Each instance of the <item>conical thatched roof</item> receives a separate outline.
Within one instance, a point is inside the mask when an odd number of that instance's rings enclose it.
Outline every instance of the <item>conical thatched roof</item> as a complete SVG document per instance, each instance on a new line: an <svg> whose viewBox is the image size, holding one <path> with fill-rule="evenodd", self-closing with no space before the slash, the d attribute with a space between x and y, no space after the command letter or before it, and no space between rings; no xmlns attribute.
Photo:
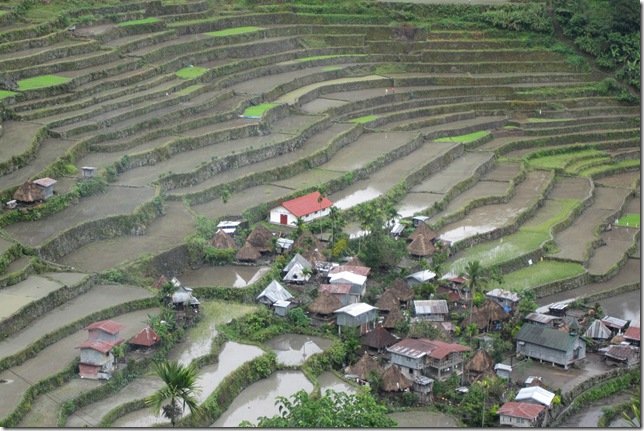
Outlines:
<svg viewBox="0 0 644 431"><path fill-rule="evenodd" d="M414 256L430 256L434 254L435 248L433 244L429 238L424 236L425 235L419 234L407 247L407 249L410 254Z"/></svg>
<svg viewBox="0 0 644 431"><path fill-rule="evenodd" d="M486 350L479 349L465 365L465 369L469 372L477 373L481 374L489 372L492 372L494 364L494 360Z"/></svg>
<svg viewBox="0 0 644 431"><path fill-rule="evenodd" d="M326 292L322 292L308 307L308 310L312 313L327 315L332 314L336 310L343 307L341 302L337 296L330 294Z"/></svg>
<svg viewBox="0 0 644 431"><path fill-rule="evenodd" d="M423 235L427 240L431 241L437 237L437 233L429 227L426 223L422 222L417 227L412 234L410 234L408 238L410 241L414 241L419 235Z"/></svg>
<svg viewBox="0 0 644 431"><path fill-rule="evenodd" d="M240 261L255 261L261 257L261 253L253 246L249 242L245 242L244 246L242 246L236 254L236 258Z"/></svg>
<svg viewBox="0 0 644 431"><path fill-rule="evenodd" d="M367 380L371 371L375 372L382 375L383 369L375 359L365 352L358 362L349 368L350 373L356 375L363 380Z"/></svg>
<svg viewBox="0 0 644 431"><path fill-rule="evenodd" d="M246 240L249 243L254 247L260 252L268 252L272 251L273 247L272 241L273 235L267 228L260 224L257 224L253 231L249 235Z"/></svg>
<svg viewBox="0 0 644 431"><path fill-rule="evenodd" d="M399 309L392 309L388 314L384 322L383 323L383 327L387 329L394 329L404 318L404 317Z"/></svg>
<svg viewBox="0 0 644 431"><path fill-rule="evenodd" d="M29 203L44 200L43 189L31 181L27 181L19 187L14 193L13 198L18 201Z"/></svg>
<svg viewBox="0 0 644 431"><path fill-rule="evenodd" d="M360 339L361 344L375 349L382 349L392 345L399 341L399 340L380 325L373 330L361 336Z"/></svg>
<svg viewBox="0 0 644 431"><path fill-rule="evenodd" d="M320 249L321 245L315 236L309 231L305 230L294 242L293 247L295 249L299 249L303 251L309 251L313 250L317 248Z"/></svg>
<svg viewBox="0 0 644 431"><path fill-rule="evenodd" d="M626 340L625 339L623 336L624 335L616 335L610 340L610 344L616 345L621 343Z"/></svg>
<svg viewBox="0 0 644 431"><path fill-rule="evenodd" d="M226 233L220 228L213 237L211 241L211 245L218 249L236 249L236 244L232 237Z"/></svg>
<svg viewBox="0 0 644 431"><path fill-rule="evenodd" d="M481 307L473 307L472 316L472 323L475 323L479 329L485 329L492 321L501 321L505 320L510 316L504 310L502 306L495 302L489 299L484 302Z"/></svg>
<svg viewBox="0 0 644 431"><path fill-rule="evenodd" d="M399 301L406 302L412 300L414 297L414 292L407 284L402 278L397 278L393 283L389 290L397 297Z"/></svg>
<svg viewBox="0 0 644 431"><path fill-rule="evenodd" d="M411 388L413 383L402 373L397 365L392 365L383 372L382 379L382 390L386 392L394 392L403 391L407 389Z"/></svg>
<svg viewBox="0 0 644 431"><path fill-rule="evenodd" d="M381 310L390 311L394 309L399 309L399 301L397 297L389 290L385 290L376 303L375 306Z"/></svg>

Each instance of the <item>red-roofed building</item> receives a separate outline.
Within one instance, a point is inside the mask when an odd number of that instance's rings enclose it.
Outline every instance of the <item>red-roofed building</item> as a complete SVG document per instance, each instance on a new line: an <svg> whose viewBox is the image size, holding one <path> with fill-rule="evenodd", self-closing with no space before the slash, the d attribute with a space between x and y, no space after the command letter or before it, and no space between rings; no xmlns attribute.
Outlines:
<svg viewBox="0 0 644 431"><path fill-rule="evenodd" d="M497 412L500 417L500 425L507 425L515 427L535 427L542 417L545 411L545 406L538 404L519 402L511 401L502 405Z"/></svg>
<svg viewBox="0 0 644 431"><path fill-rule="evenodd" d="M391 355L391 362L399 366L403 372L413 380L421 375L443 381L447 379L453 374L462 375L464 359L462 353L470 350L470 348L456 343L448 343L437 340L407 338L386 349Z"/></svg>
<svg viewBox="0 0 644 431"><path fill-rule="evenodd" d="M160 338L153 329L147 326L136 335L129 340L128 344L135 346L151 347L159 342Z"/></svg>
<svg viewBox="0 0 644 431"><path fill-rule="evenodd" d="M310 221L328 215L333 204L328 198L323 197L318 191L290 200L284 202L279 206L271 210L269 220L272 223L285 225L296 226L297 219L300 218L305 222Z"/></svg>
<svg viewBox="0 0 644 431"><path fill-rule="evenodd" d="M640 327L634 326L629 326L631 327L627 328L623 335L625 340L626 341L635 346L640 346Z"/></svg>
<svg viewBox="0 0 644 431"><path fill-rule="evenodd" d="M125 341L118 336L120 331L124 326L112 320L105 320L90 324L86 328L88 331L88 339L79 346L80 352L80 357L79 372L81 378L98 379L109 379L114 369L114 357L111 349Z"/></svg>

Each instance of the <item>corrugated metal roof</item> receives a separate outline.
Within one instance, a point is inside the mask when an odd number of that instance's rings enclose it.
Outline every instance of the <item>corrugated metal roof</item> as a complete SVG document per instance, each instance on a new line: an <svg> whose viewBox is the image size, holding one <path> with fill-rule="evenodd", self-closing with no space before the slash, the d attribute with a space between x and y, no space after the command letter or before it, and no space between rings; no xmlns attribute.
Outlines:
<svg viewBox="0 0 644 431"><path fill-rule="evenodd" d="M283 278L284 281L292 281L290 282L299 281L308 281L312 275L308 274L305 274L303 266L296 262L294 265Z"/></svg>
<svg viewBox="0 0 644 431"><path fill-rule="evenodd" d="M534 312L533 312L526 315L525 320L536 322L543 324L548 324L552 322L554 320L561 320L561 317L553 316L545 314Z"/></svg>
<svg viewBox="0 0 644 431"><path fill-rule="evenodd" d="M334 204L328 198L324 197L317 191L283 202L282 206L297 217L302 217L315 212L331 207Z"/></svg>
<svg viewBox="0 0 644 431"><path fill-rule="evenodd" d="M517 417L525 419L532 420L536 419L539 415L545 408L543 405L529 403L515 402L506 402L498 409L497 414L506 416Z"/></svg>
<svg viewBox="0 0 644 431"><path fill-rule="evenodd" d="M274 280L257 296L257 299L264 297L268 298L272 303L274 303L279 300L287 300L293 298L293 297L280 283Z"/></svg>
<svg viewBox="0 0 644 431"><path fill-rule="evenodd" d="M349 294L351 290L351 284L346 284L339 283L337 284L321 284L319 287L319 293L326 292L332 294Z"/></svg>
<svg viewBox="0 0 644 431"><path fill-rule="evenodd" d="M529 400L533 400L542 404L549 407L551 404L555 396L555 394L549 391L538 386L531 386L526 388L522 388L517 394L515 398L516 401Z"/></svg>
<svg viewBox="0 0 644 431"><path fill-rule="evenodd" d="M499 298L507 300L514 302L518 302L520 299L519 295L513 292L505 290L498 288L486 292L486 296L494 298Z"/></svg>
<svg viewBox="0 0 644 431"><path fill-rule="evenodd" d="M569 335L568 333L564 332L545 326L525 323L517 335L517 341L522 341L549 348L566 352L572 347L577 337Z"/></svg>
<svg viewBox="0 0 644 431"><path fill-rule="evenodd" d="M294 265L298 264L303 268L312 269L312 266L310 262L304 258L301 254L297 253L296 253L286 266L284 267L283 272L288 272L292 269Z"/></svg>
<svg viewBox="0 0 644 431"><path fill-rule="evenodd" d="M356 285L362 285L367 281L367 277L362 275L347 271L344 271L333 274L329 277L329 281L331 284L342 283L344 282Z"/></svg>
<svg viewBox="0 0 644 431"><path fill-rule="evenodd" d="M631 327L627 328L624 334L624 338L627 339L640 341L640 327L634 326L629 326Z"/></svg>
<svg viewBox="0 0 644 431"><path fill-rule="evenodd" d="M422 339L414 339L408 338L399 342L392 346L386 349L390 352L417 359L427 355L435 359L442 359L450 353L469 351L471 348L455 343L448 343L437 340Z"/></svg>
<svg viewBox="0 0 644 431"><path fill-rule="evenodd" d="M413 300L416 315L437 314L448 314L449 312L447 302L446 300Z"/></svg>
<svg viewBox="0 0 644 431"><path fill-rule="evenodd" d="M367 277L372 269L369 267L357 265L338 265L333 267L329 271L329 275L337 274L343 272L348 272L356 274Z"/></svg>
<svg viewBox="0 0 644 431"><path fill-rule="evenodd" d="M600 320L594 320L584 334L584 336L597 339L610 339L612 336L610 329L606 327L604 323Z"/></svg>
<svg viewBox="0 0 644 431"><path fill-rule="evenodd" d="M101 330L112 335L118 334L120 330L124 328L124 325L121 324L112 320L104 320L102 321L94 322L86 327L85 329L90 330L97 330L95 329Z"/></svg>
<svg viewBox="0 0 644 431"><path fill-rule="evenodd" d="M509 365L500 363L496 363L494 367L495 372L497 370L501 370L505 371L512 372L512 367Z"/></svg>
<svg viewBox="0 0 644 431"><path fill-rule="evenodd" d="M376 307L366 303L354 303L345 306L339 309L334 311L334 313L344 313L350 315L354 317L361 315L376 309Z"/></svg>
<svg viewBox="0 0 644 431"><path fill-rule="evenodd" d="M602 317L602 322L607 326L610 328L621 329L623 329L628 323L628 321L614 317L607 316L603 318Z"/></svg>
<svg viewBox="0 0 644 431"><path fill-rule="evenodd" d="M407 276L406 278L408 279L412 279L416 280L420 282L424 282L428 281L432 279L437 275L433 272L428 270L424 270L412 274Z"/></svg>
<svg viewBox="0 0 644 431"><path fill-rule="evenodd" d="M53 185L57 183L57 181L53 179L48 177L44 177L44 178L37 179L32 182L42 187L48 187Z"/></svg>

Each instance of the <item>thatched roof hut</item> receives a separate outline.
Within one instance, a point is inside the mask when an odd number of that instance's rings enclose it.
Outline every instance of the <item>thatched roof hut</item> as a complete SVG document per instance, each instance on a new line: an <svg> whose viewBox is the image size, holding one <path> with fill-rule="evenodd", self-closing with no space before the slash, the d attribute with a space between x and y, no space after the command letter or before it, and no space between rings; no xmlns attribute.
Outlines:
<svg viewBox="0 0 644 431"><path fill-rule="evenodd" d="M437 233L433 230L425 223L421 222L414 231L409 235L408 240L413 241L420 235L424 236L427 240L432 241L437 237Z"/></svg>
<svg viewBox="0 0 644 431"><path fill-rule="evenodd" d="M494 363L493 359L488 352L480 348L465 365L465 370L470 373L477 375L479 375L493 372Z"/></svg>
<svg viewBox="0 0 644 431"><path fill-rule="evenodd" d="M372 358L366 351L363 355L353 366L349 367L349 372L357 376L362 380L367 380L371 371L375 372L380 376L384 371L376 359Z"/></svg>
<svg viewBox="0 0 644 431"><path fill-rule="evenodd" d="M18 188L14 193L13 198L18 201L27 203L31 203L41 201L45 199L43 188L39 186L31 181L27 181L20 186Z"/></svg>
<svg viewBox="0 0 644 431"><path fill-rule="evenodd" d="M375 306L380 309L388 312L394 309L399 309L400 306L398 298L388 289L383 292L376 303Z"/></svg>
<svg viewBox="0 0 644 431"><path fill-rule="evenodd" d="M309 312L318 314L323 315L331 315L336 310L343 307L343 305L337 296L326 292L322 292L308 307Z"/></svg>
<svg viewBox="0 0 644 431"><path fill-rule="evenodd" d="M392 365L386 369L382 375L382 390L386 392L397 392L406 390L412 387L413 383L403 374L397 365Z"/></svg>
<svg viewBox="0 0 644 431"><path fill-rule="evenodd" d="M393 283L389 290L397 297L400 302L406 303L410 301L414 298L414 291L407 284L402 278L397 278Z"/></svg>
<svg viewBox="0 0 644 431"><path fill-rule="evenodd" d="M388 314L384 322L383 323L383 327L387 329L395 329L398 324L404 320L404 317L399 309L392 309Z"/></svg>
<svg viewBox="0 0 644 431"><path fill-rule="evenodd" d="M435 251L435 247L429 238L424 236L425 235L420 234L407 246L407 250L411 255L421 257L429 256L433 255Z"/></svg>
<svg viewBox="0 0 644 431"><path fill-rule="evenodd" d="M258 251L261 253L270 252L273 248L273 242L272 244L273 235L267 228L260 224L257 224L253 230L249 235L246 240L249 243Z"/></svg>
<svg viewBox="0 0 644 431"><path fill-rule="evenodd" d="M362 345L378 350L381 350L398 342L398 338L391 334L391 333L381 326L379 326L365 334L360 337L360 341Z"/></svg>
<svg viewBox="0 0 644 431"><path fill-rule="evenodd" d="M218 249L236 249L236 244L232 237L226 233L220 228L214 235L211 241L211 245Z"/></svg>
<svg viewBox="0 0 644 431"><path fill-rule="evenodd" d="M236 259L240 261L255 262L261 257L261 253L252 245L248 242L245 242L244 246L242 246L236 254Z"/></svg>
<svg viewBox="0 0 644 431"><path fill-rule="evenodd" d="M472 323L476 324L480 331L489 327L492 322L499 321L505 321L511 316L504 311L503 307L494 301L487 299L481 307L473 307L472 316Z"/></svg>

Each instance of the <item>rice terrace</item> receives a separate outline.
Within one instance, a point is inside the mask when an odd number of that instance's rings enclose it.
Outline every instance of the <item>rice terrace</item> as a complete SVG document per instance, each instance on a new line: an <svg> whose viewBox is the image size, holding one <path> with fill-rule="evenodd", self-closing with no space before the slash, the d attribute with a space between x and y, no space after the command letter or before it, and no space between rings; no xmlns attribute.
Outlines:
<svg viewBox="0 0 644 431"><path fill-rule="evenodd" d="M0 10L0 427L238 427L401 427L570 426L640 425L640 226L641 208L640 5L632 0L4 0ZM170 379L182 377L187 391L173 393Z"/></svg>

